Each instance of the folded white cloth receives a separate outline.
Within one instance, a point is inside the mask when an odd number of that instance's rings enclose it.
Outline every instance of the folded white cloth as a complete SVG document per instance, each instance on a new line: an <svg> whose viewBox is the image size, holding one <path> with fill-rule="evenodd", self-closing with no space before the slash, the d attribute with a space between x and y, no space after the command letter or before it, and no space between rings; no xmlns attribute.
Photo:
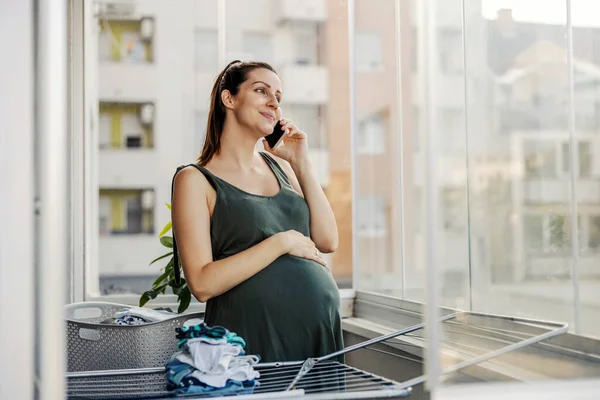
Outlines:
<svg viewBox="0 0 600 400"><path fill-rule="evenodd" d="M161 321L177 316L178 314L174 313L164 310L156 310L145 308L136 307L132 307L115 313L115 317L118 318L127 315L140 317L152 322Z"/></svg>
<svg viewBox="0 0 600 400"><path fill-rule="evenodd" d="M223 373L219 374L207 374L197 370L192 372L191 376L197 379L207 385L218 388L224 387L229 379L242 382L244 381L256 379L260 377L260 373L254 370L251 365L241 365L229 369Z"/></svg>
<svg viewBox="0 0 600 400"><path fill-rule="evenodd" d="M205 343L211 345L223 344L227 344L229 342L228 341L225 337L219 338L198 337L196 338L187 339L186 342L185 346L187 346L191 343L200 342Z"/></svg>
<svg viewBox="0 0 600 400"><path fill-rule="evenodd" d="M229 369L231 361L242 352L241 346L225 343L215 344L205 343L206 338L197 338L188 340L185 347L186 351L181 352L175 357L181 362L192 366L201 372L206 374L210 374L214 375L223 374Z"/></svg>
<svg viewBox="0 0 600 400"><path fill-rule="evenodd" d="M204 322L204 320L200 318L194 318L189 320L188 320L183 323L183 326L193 326L198 325Z"/></svg>

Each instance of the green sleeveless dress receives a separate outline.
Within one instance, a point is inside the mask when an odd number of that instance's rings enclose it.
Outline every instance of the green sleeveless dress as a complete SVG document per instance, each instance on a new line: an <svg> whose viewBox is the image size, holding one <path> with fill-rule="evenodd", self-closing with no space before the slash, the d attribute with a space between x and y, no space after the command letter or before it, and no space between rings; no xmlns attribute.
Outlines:
<svg viewBox="0 0 600 400"><path fill-rule="evenodd" d="M223 326L244 338L247 344L246 354L258 354L261 358L261 362L298 361L325 355L343 349L343 342L339 308L340 302L338 289L330 271L325 267L313 261L285 254L255 275L228 291L209 300L206 305L205 322L210 326ZM205 168L194 164L206 177L216 192L216 202L211 220L210 233L214 260L224 259L249 248L279 232L293 230L309 235L309 209L307 203L292 187L287 176L276 161L268 153L260 152L277 178L281 190L275 196L264 196L247 193L214 175ZM343 363L343 355L336 360Z"/></svg>

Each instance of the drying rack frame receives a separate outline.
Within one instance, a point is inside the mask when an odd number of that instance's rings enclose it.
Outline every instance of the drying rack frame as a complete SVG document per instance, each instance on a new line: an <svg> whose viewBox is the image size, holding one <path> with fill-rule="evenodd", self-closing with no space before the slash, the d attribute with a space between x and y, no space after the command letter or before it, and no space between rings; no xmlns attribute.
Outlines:
<svg viewBox="0 0 600 400"><path fill-rule="evenodd" d="M321 357L308 359L304 361L260 363L255 366L261 374L261 385L265 382L272 391L235 396L237 400L276 397L291 397L304 396L301 398L308 400L326 399L343 400L370 398L403 398L411 395L412 387L425 382L427 376L423 375L398 383L362 370L329 360L338 356L398 337L425 328L425 321L348 347L344 349ZM446 375L493 358L543 341L567 332L569 324L473 312L462 311L445 315L438 319L438 323L467 321L471 317L491 318L546 329L546 332L535 334L529 337L477 356L465 360L443 370L440 375ZM72 381L90 379L141 376L164 376L165 368L153 368L127 369L118 370L75 372L67 373L66 377ZM330 387L338 391L326 390L311 392L315 386L321 386L323 382L336 384ZM355 383L358 378L375 382L370 385ZM187 398L208 398L204 394L194 396L183 396ZM103 398L88 395L80 398L98 399ZM171 398L167 393L154 398ZM211 399L226 399L231 396L211 397ZM325 373L336 376L340 379L330 378ZM270 376L283 375L274 378ZM343 391L339 390L342 385Z"/></svg>

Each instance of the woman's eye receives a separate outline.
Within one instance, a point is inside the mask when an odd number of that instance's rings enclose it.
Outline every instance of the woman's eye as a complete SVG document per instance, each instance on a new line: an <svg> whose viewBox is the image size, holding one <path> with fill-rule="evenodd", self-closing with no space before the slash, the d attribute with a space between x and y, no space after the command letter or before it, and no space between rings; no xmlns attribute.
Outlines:
<svg viewBox="0 0 600 400"><path fill-rule="evenodd" d="M259 91L259 92L264 94L265 93L264 89L260 88L256 90Z"/></svg>

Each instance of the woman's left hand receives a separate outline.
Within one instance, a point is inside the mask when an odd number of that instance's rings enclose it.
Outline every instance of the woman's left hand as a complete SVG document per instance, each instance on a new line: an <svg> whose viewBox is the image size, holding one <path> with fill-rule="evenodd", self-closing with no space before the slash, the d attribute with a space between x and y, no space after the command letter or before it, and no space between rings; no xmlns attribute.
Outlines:
<svg viewBox="0 0 600 400"><path fill-rule="evenodd" d="M281 144L274 149L271 149L265 139L263 139L263 145L268 152L287 161L291 164L304 160L308 157L308 148L307 135L302 131L290 120L283 118L281 121L282 129L285 130L283 140L283 144Z"/></svg>

